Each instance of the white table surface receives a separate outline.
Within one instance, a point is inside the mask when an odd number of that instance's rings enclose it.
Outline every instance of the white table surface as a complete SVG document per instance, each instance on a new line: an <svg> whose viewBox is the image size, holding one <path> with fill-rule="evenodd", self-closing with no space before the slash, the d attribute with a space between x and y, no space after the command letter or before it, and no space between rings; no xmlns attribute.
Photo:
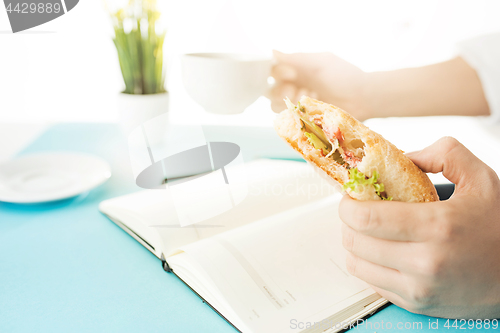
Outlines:
<svg viewBox="0 0 500 333"><path fill-rule="evenodd" d="M16 154L33 141L48 128L49 124L43 123L0 123L0 163L7 161L15 156Z"/></svg>

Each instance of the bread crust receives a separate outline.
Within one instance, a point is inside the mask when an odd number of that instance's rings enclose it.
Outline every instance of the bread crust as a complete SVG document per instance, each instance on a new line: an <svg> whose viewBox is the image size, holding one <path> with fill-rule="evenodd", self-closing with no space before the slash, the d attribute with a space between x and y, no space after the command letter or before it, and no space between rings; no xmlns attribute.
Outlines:
<svg viewBox="0 0 500 333"><path fill-rule="evenodd" d="M396 201L413 202L430 202L439 200L436 190L427 175L421 170L400 150L381 135L373 131L343 110L332 105L303 96L300 101L301 105L305 107L307 111L323 115L323 121L339 127L347 140L361 140L364 145L363 149L364 153L362 160L357 166L358 170L370 177L376 170L379 174L379 183L384 184L385 192ZM279 136L308 161L319 169L321 173L342 186L349 180L348 170L330 158L326 158L305 139L300 122L293 112L293 105L289 105L288 109L279 114L275 122L275 128ZM348 194L352 197L359 200L382 200L370 186L367 189L359 192L348 190Z"/></svg>

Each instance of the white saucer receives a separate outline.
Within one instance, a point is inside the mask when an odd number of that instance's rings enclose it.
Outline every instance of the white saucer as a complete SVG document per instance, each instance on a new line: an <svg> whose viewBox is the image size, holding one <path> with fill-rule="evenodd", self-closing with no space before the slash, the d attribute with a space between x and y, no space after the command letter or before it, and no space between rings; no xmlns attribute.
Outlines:
<svg viewBox="0 0 500 333"><path fill-rule="evenodd" d="M18 158L0 165L0 201L15 203L38 203L59 200L72 197L87 191L101 184L111 177L111 170L109 164L101 158L90 155L75 153L41 153Z"/></svg>

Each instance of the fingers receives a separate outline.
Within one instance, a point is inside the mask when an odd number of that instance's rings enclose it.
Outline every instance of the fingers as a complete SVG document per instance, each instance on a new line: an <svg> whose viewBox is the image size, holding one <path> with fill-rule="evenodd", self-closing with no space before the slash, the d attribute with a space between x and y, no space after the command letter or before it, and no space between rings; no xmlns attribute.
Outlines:
<svg viewBox="0 0 500 333"><path fill-rule="evenodd" d="M271 101L271 107L273 111L278 113L287 108L283 100L285 97L289 97L292 102L296 103L295 99L297 88L294 84L290 83L278 83L269 91L269 97Z"/></svg>
<svg viewBox="0 0 500 333"><path fill-rule="evenodd" d="M382 289L388 290L399 295L404 291L406 287L403 283L405 279L399 271L372 263L356 256L348 252L346 259L346 266L348 271L351 275L355 276L368 283Z"/></svg>
<svg viewBox="0 0 500 333"><path fill-rule="evenodd" d="M280 81L288 81L292 82L296 80L298 74L296 70L293 66L287 64L279 63L273 67L271 71L271 76L274 77L277 82Z"/></svg>
<svg viewBox="0 0 500 333"><path fill-rule="evenodd" d="M292 83L278 83L271 89L270 94L270 98L271 96L273 100L281 100L283 107L285 105L283 101L283 98L288 97L294 103L296 103L295 97L296 97L298 89L296 85Z"/></svg>
<svg viewBox="0 0 500 333"><path fill-rule="evenodd" d="M276 82L282 82L280 81L289 82L295 82L298 77L298 71L294 61L290 61L296 56L292 54L285 54L275 50L273 50L273 55L276 61L276 65L274 65L271 71L271 75L275 78Z"/></svg>
<svg viewBox="0 0 500 333"><path fill-rule="evenodd" d="M311 97L312 97L309 90L305 88L301 88L299 89L298 90L296 96L297 101L300 100L301 97L305 95Z"/></svg>
<svg viewBox="0 0 500 333"><path fill-rule="evenodd" d="M279 82L270 91L268 96L271 101L271 107L274 112L280 112L284 110L286 106L283 100L287 97L295 104L300 100L301 96L305 95L315 99L317 94L306 89L297 87L294 83Z"/></svg>
<svg viewBox="0 0 500 333"><path fill-rule="evenodd" d="M411 258L415 255L410 243L405 242L391 241L364 235L354 230L345 224L342 224L342 243L345 249L356 256L375 264L376 264L401 271L404 269L406 271L409 265L409 258Z"/></svg>
<svg viewBox="0 0 500 333"><path fill-rule="evenodd" d="M408 157L408 158L413 159L413 157L420 153L422 151L420 150L418 151L408 152L404 154Z"/></svg>
<svg viewBox="0 0 500 333"><path fill-rule="evenodd" d="M373 285L369 286L373 289L380 295L384 298L388 300L392 303L400 307L408 309L410 304L406 301L399 295L390 291L383 289Z"/></svg>
<svg viewBox="0 0 500 333"><path fill-rule="evenodd" d="M280 63L287 64L293 67L302 65L305 59L304 60L305 54L303 53L296 53L288 54L275 50L273 50L273 56L279 64Z"/></svg>
<svg viewBox="0 0 500 333"><path fill-rule="evenodd" d="M277 50L272 50L273 56L277 61L282 61L283 57L287 55L286 54Z"/></svg>
<svg viewBox="0 0 500 333"><path fill-rule="evenodd" d="M278 63L271 69L271 74L274 78L276 83L271 89L267 97L271 100L271 107L273 111L278 113L284 110L286 107L283 99L287 97L294 103L296 103L298 99L297 95L304 92L296 86L295 82L297 78L298 74L294 66L284 63L283 60L287 55L277 51L273 51L273 54Z"/></svg>
<svg viewBox="0 0 500 333"><path fill-rule="evenodd" d="M390 240L403 241L422 241L428 239L431 235L432 230L431 226L439 221L447 211L443 206L449 204L445 202L421 203L410 203L387 201L357 201L345 195L340 203L339 209L339 213L341 220L354 230L368 236Z"/></svg>
<svg viewBox="0 0 500 333"><path fill-rule="evenodd" d="M299 71L303 72L306 64L310 63L310 59L308 59L307 54L297 53L291 54L287 54L274 50L273 53L277 63L272 69L271 74L274 78L276 82L275 86L271 90L268 97L271 101L271 108L276 112L281 112L285 107L283 99L287 97L295 104L303 94L317 100L318 96L316 92L306 88L309 85L299 80L303 80L303 76L299 75Z"/></svg>
<svg viewBox="0 0 500 333"><path fill-rule="evenodd" d="M484 177L490 177L492 170L484 163L468 150L468 149L455 139L451 137L443 137L430 146L418 152L413 153L406 155L418 166L425 172L435 173L442 172L445 177L453 183L457 185L457 190L472 186L482 182Z"/></svg>

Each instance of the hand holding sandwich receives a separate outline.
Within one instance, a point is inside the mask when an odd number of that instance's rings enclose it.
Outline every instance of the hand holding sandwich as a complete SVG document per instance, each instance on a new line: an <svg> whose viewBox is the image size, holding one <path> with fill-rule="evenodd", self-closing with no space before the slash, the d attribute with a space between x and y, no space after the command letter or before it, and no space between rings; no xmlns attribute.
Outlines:
<svg viewBox="0 0 500 333"><path fill-rule="evenodd" d="M500 318L500 191L500 181L496 173L453 138L444 138L420 152L406 155L381 135L371 130L342 109L303 95L295 106L289 99L285 100L287 108L276 117L275 128L278 134L325 178L340 186L347 193L340 205L340 217L344 221L343 242L348 252L347 265L350 272L368 283L385 298L411 311L439 317L474 319ZM457 186L450 200L440 202L434 187L424 172L441 173Z"/></svg>
<svg viewBox="0 0 500 333"><path fill-rule="evenodd" d="M421 203L414 203L379 201L356 201L345 195L340 205L340 216L343 221L343 245L349 252L347 263L350 273L366 281L385 298L410 311L439 317L458 318L500 318L500 181L496 173L453 138L443 138L424 150L408 155L424 172L441 173L457 186L455 192L448 201Z"/></svg>

